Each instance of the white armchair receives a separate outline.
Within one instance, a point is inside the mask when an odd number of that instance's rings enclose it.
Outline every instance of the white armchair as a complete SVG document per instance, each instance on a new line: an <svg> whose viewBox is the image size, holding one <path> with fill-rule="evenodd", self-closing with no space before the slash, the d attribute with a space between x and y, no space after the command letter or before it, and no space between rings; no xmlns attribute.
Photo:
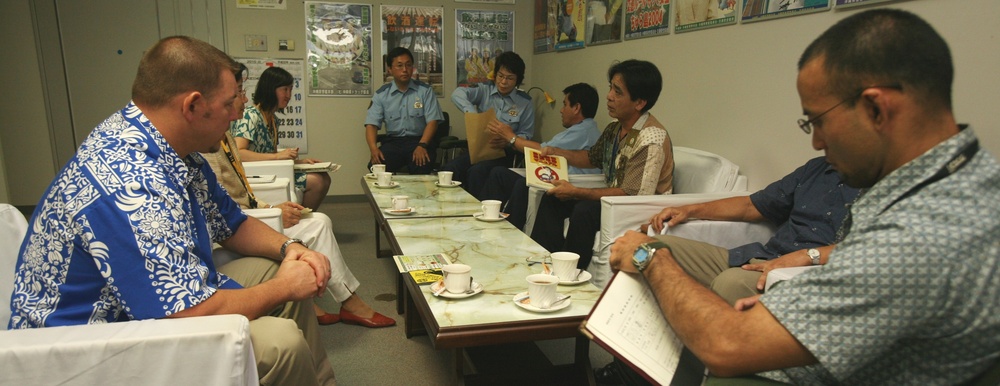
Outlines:
<svg viewBox="0 0 1000 386"><path fill-rule="evenodd" d="M746 177L739 174L739 167L723 157L705 151L675 146L674 151L675 168L672 194L639 196L624 196L602 197L601 202L601 229L595 242L594 255L588 270L593 274L592 283L602 287L610 278L610 270L607 264L610 253L610 247L613 241L629 230L636 230L664 207L690 204L749 194L746 190L747 184ZM747 237L756 238L766 235L765 240L773 233L769 226L759 224L730 223L736 228L730 235L737 236L744 232L751 232ZM694 230L701 227L721 228L725 222L710 222L712 224L694 225L701 222L691 222L675 228L675 233L687 228ZM735 244L723 233L719 233L715 239L703 241L726 247L745 244L750 241ZM708 234L716 234L718 229L712 229Z"/></svg>
<svg viewBox="0 0 1000 386"><path fill-rule="evenodd" d="M273 204L277 204L289 201L301 203L301 193L295 188L294 165L294 161L290 160L275 160L271 161L262 161L242 162L247 176L258 176L273 175L277 177L273 182L267 183L251 183L251 187L257 197L266 202Z"/></svg>
<svg viewBox="0 0 1000 386"><path fill-rule="evenodd" d="M27 230L27 224L22 214L10 204L0 204L0 326L0 385L68 384L75 385L175 385L179 384L234 385L258 385L258 375L250 337L248 320L243 315L226 315L173 319L144 320L98 325L88 325L17 330L6 330L10 315L10 296L12 292L14 272L21 243Z"/></svg>

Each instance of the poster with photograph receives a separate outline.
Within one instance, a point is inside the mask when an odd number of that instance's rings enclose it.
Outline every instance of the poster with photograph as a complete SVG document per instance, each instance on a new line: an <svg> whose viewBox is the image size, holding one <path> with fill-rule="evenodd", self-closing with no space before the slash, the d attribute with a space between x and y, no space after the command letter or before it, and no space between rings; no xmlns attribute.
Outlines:
<svg viewBox="0 0 1000 386"><path fill-rule="evenodd" d="M670 0L626 0L625 21L625 40L669 34L669 16Z"/></svg>
<svg viewBox="0 0 1000 386"><path fill-rule="evenodd" d="M846 8L850 7L868 5L880 3L885 3L898 0L836 0L835 5L836 8Z"/></svg>
<svg viewBox="0 0 1000 386"><path fill-rule="evenodd" d="M559 6L557 13L557 25L555 51L583 48L586 30L586 0L558 0Z"/></svg>
<svg viewBox="0 0 1000 386"><path fill-rule="evenodd" d="M828 10L830 7L830 0L743 0L742 17L742 22L750 22L797 15Z"/></svg>
<svg viewBox="0 0 1000 386"><path fill-rule="evenodd" d="M458 10L456 12L456 56L457 78L459 86L467 86L472 84L490 81L496 56L505 51L513 51L514 45L514 11Z"/></svg>
<svg viewBox="0 0 1000 386"><path fill-rule="evenodd" d="M281 147L298 147L300 154L308 154L308 147L305 103L302 83L304 71L304 61L300 59L236 58L238 62L245 64L248 68L248 77L244 83L244 89L248 98L248 105L253 103L252 96L256 89L257 83L263 71L269 67L279 67L287 71L293 76L294 80L291 98L283 113L276 113L276 118L278 126L278 137Z"/></svg>
<svg viewBox="0 0 1000 386"><path fill-rule="evenodd" d="M601 44L619 42L622 40L622 11L625 0L589 0L587 3L586 26L586 37L585 41L587 46Z"/></svg>
<svg viewBox="0 0 1000 386"><path fill-rule="evenodd" d="M737 14L736 10L737 0L675 0L675 32L683 32L725 25L731 25L736 23L737 19Z"/></svg>
<svg viewBox="0 0 1000 386"><path fill-rule="evenodd" d="M444 7L427 7L383 5L381 9L382 44L380 61L383 77L379 79L384 83L390 83L392 79L384 59L389 50L396 47L406 47L413 55L414 72L413 79L419 80L430 85L438 97L443 96L443 24L442 20L444 11Z"/></svg>
<svg viewBox="0 0 1000 386"><path fill-rule="evenodd" d="M351 4L315 1L306 1L305 6L305 16L308 76L307 81L308 96L360 96L367 97L372 95L373 71L381 71L381 65L373 70L372 63L372 6L365 4Z"/></svg>
<svg viewBox="0 0 1000 386"><path fill-rule="evenodd" d="M535 0L533 45L535 54L550 52L554 51L557 29L557 19L560 0Z"/></svg>

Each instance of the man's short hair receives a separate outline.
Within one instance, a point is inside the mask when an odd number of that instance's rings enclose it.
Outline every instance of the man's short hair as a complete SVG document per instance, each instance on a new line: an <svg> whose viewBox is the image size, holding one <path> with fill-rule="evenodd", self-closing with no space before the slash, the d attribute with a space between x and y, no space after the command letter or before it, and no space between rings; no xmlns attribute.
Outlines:
<svg viewBox="0 0 1000 386"><path fill-rule="evenodd" d="M257 83L253 96L253 103L258 105L262 111L274 111L278 103L276 93L276 89L280 87L289 86L294 84L294 77L286 70L280 67L271 66L263 71Z"/></svg>
<svg viewBox="0 0 1000 386"><path fill-rule="evenodd" d="M632 59L613 64L608 71L608 80L610 83L615 75L621 75L625 86L631 97L632 102L638 99L646 100L646 104L642 110L643 114L653 107L657 101L662 88L662 77L657 67L650 62Z"/></svg>
<svg viewBox="0 0 1000 386"><path fill-rule="evenodd" d="M598 107L599 97L596 89L592 86L586 83L579 83L566 87L563 91L570 105L580 104L582 115L586 118L594 118Z"/></svg>
<svg viewBox="0 0 1000 386"><path fill-rule="evenodd" d="M396 47L388 51L385 60L385 64L387 68L391 68L393 62L395 58L402 55L406 55L410 58L411 62L415 60L410 50L404 47Z"/></svg>
<svg viewBox="0 0 1000 386"><path fill-rule="evenodd" d="M517 54L511 51L507 51L502 53L495 58L495 63L493 71L495 78L501 68L503 68L517 76L516 86L520 86L524 80L525 64L521 57Z"/></svg>
<svg viewBox="0 0 1000 386"><path fill-rule="evenodd" d="M800 71L812 59L823 58L829 89L836 95L846 99L856 94L860 88L876 85L900 84L906 92L913 91L917 98L927 103L951 109L951 93L954 71L949 48L943 39L928 23L912 13L891 9L877 9L856 14L841 20L822 34L806 48L798 63ZM856 100L849 100L851 106Z"/></svg>
<svg viewBox="0 0 1000 386"><path fill-rule="evenodd" d="M137 104L155 107L161 107L167 104L169 100L179 94L196 90L211 99L213 91L220 87L220 70L232 73L239 71L238 63L222 51L206 42L185 36L174 36L161 39L142 55L132 87L132 100Z"/></svg>

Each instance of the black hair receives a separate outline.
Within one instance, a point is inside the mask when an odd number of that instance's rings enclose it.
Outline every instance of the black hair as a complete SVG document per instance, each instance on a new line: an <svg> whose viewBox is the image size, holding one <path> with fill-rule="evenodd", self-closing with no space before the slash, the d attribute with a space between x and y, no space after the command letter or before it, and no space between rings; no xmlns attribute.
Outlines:
<svg viewBox="0 0 1000 386"><path fill-rule="evenodd" d="M517 81L515 87L520 86L524 80L525 64L521 57L517 54L511 51L507 51L502 53L495 58L495 63L493 71L495 78L498 74L500 69L503 68L517 76Z"/></svg>
<svg viewBox="0 0 1000 386"><path fill-rule="evenodd" d="M276 89L280 87L289 86L294 84L294 77L287 71L279 67L269 67L262 72L259 79L252 99L254 104L258 105L262 111L269 112L276 110L278 103L276 93Z"/></svg>
<svg viewBox="0 0 1000 386"><path fill-rule="evenodd" d="M598 108L599 98L597 90L592 86L586 83L579 83L566 87L563 91L570 105L580 104L582 115L586 118L594 118Z"/></svg>
<svg viewBox="0 0 1000 386"><path fill-rule="evenodd" d="M657 101L662 88L662 77L657 67L650 62L632 59L613 64L608 71L608 81L611 82L615 75L621 75L632 101L639 99L644 99L646 103L642 111L644 113L653 107Z"/></svg>
<svg viewBox="0 0 1000 386"><path fill-rule="evenodd" d="M409 57L412 62L414 58L411 52L407 48L403 47L396 47L390 50L389 50L385 58L385 64L387 68L391 68L393 62L395 58L404 55L410 56Z"/></svg>

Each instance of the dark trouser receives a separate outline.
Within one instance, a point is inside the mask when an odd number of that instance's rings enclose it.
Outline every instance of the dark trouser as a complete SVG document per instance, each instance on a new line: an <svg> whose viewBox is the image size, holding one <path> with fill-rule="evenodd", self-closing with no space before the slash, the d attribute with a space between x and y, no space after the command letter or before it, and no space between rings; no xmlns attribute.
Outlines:
<svg viewBox="0 0 1000 386"><path fill-rule="evenodd" d="M571 200L563 201L553 196L545 195L539 206L531 236L537 242L550 252L565 251L576 253L581 255L577 267L585 270L591 261L595 234L600 228L601 206L600 201L585 201ZM567 217L570 221L565 237L563 235L564 221Z"/></svg>
<svg viewBox="0 0 1000 386"><path fill-rule="evenodd" d="M413 153L422 137L417 136L395 137L387 136L382 139L380 148L385 158L386 171L395 173L402 171L406 168L405 172L412 174L429 174L433 171L431 163L435 158L434 154L429 149L428 152L431 161L426 162L423 166L418 166L413 160ZM371 164L368 165L370 170Z"/></svg>
<svg viewBox="0 0 1000 386"><path fill-rule="evenodd" d="M523 157L522 153L505 148L505 156L503 157L491 160L481 160L475 164L472 164L468 152L463 153L443 166L441 170L449 171L453 172L453 180L462 182L464 189L475 197L479 198L482 190L493 168L498 167L503 167L508 168L513 166L515 160L519 157Z"/></svg>
<svg viewBox="0 0 1000 386"><path fill-rule="evenodd" d="M480 192L479 200L498 200L504 202L502 211L509 214L507 221L519 229L523 229L526 221L526 216L528 196L528 188L526 184L526 178L504 167L493 168L485 185Z"/></svg>

